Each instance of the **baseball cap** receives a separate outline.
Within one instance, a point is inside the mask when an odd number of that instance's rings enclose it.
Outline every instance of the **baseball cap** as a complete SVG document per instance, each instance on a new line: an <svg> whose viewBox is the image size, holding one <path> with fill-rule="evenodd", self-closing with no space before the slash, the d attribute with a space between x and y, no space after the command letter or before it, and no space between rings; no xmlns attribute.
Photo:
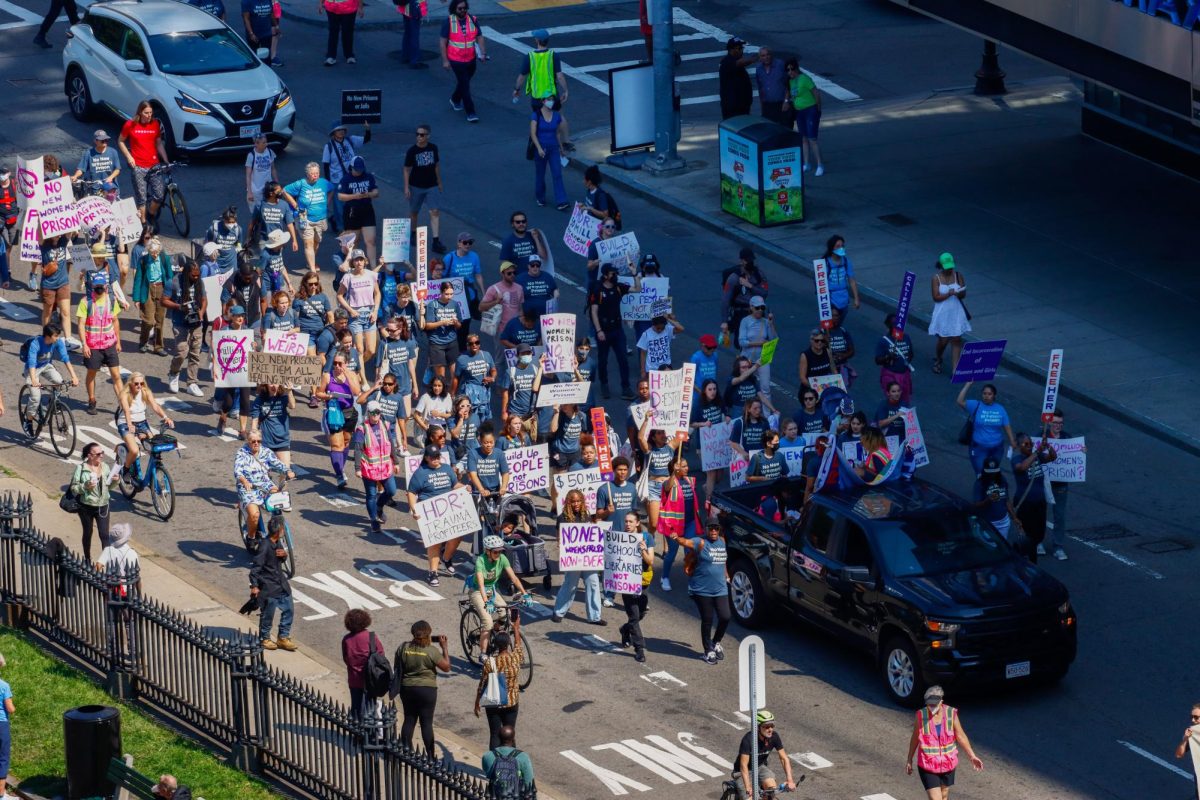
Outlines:
<svg viewBox="0 0 1200 800"><path fill-rule="evenodd" d="M221 248L214 242L208 242L203 245L202 251L204 255L208 256L217 254Z"/></svg>
<svg viewBox="0 0 1200 800"><path fill-rule="evenodd" d="M531 266L534 262L540 265L543 263L541 256L535 253L530 255L527 259L527 264Z"/></svg>
<svg viewBox="0 0 1200 800"><path fill-rule="evenodd" d="M700 337L699 342L702 347L709 348L716 348L718 344L715 336L709 334L705 334Z"/></svg>
<svg viewBox="0 0 1200 800"><path fill-rule="evenodd" d="M511 261L505 260L500 262L499 271L502 273L508 270L516 270L516 264Z"/></svg>
<svg viewBox="0 0 1200 800"><path fill-rule="evenodd" d="M746 41L740 37L734 36L729 39L726 46L728 50L732 49L737 46L745 45Z"/></svg>
<svg viewBox="0 0 1200 800"><path fill-rule="evenodd" d="M542 41L548 41L550 37L550 34L548 30L544 28L540 28L532 31L532 37L537 40Z"/></svg>
<svg viewBox="0 0 1200 800"><path fill-rule="evenodd" d="M332 122L329 131L330 136L338 130L347 130L347 126L339 120L335 120L337 121Z"/></svg>
<svg viewBox="0 0 1200 800"><path fill-rule="evenodd" d="M361 156L356 156L352 161L350 167L351 170L357 172L365 172L365 159Z"/></svg>
<svg viewBox="0 0 1200 800"><path fill-rule="evenodd" d="M999 461L993 458L989 458L983 462L982 471L983 474L997 474L1001 472Z"/></svg>
<svg viewBox="0 0 1200 800"><path fill-rule="evenodd" d="M932 699L942 700L944 697L944 691L941 686L937 685L928 687L924 694L924 698L927 702Z"/></svg>
<svg viewBox="0 0 1200 800"><path fill-rule="evenodd" d="M90 284L93 288L106 286L108 283L108 276L106 271L102 270L97 270L90 273Z"/></svg>
<svg viewBox="0 0 1200 800"><path fill-rule="evenodd" d="M763 297L757 295L750 298L749 305L751 307L764 307L767 305Z"/></svg>
<svg viewBox="0 0 1200 800"><path fill-rule="evenodd" d="M531 354L533 351L531 346L527 344L522 344L518 346L517 352L519 355L524 354Z"/></svg>
<svg viewBox="0 0 1200 800"><path fill-rule="evenodd" d="M423 451L423 455L425 459L441 458L442 452L439 448L433 445L427 445Z"/></svg>
<svg viewBox="0 0 1200 800"><path fill-rule="evenodd" d="M107 132L102 129L97 129L93 135L93 140L108 141L110 137Z"/></svg>
<svg viewBox="0 0 1200 800"><path fill-rule="evenodd" d="M951 253L947 252L943 252L938 258L938 262L942 269L947 270L951 270L955 269L955 262Z"/></svg>
<svg viewBox="0 0 1200 800"><path fill-rule="evenodd" d="M231 307L229 312L231 316L245 316L246 312L244 307L240 305L235 305Z"/></svg>
<svg viewBox="0 0 1200 800"><path fill-rule="evenodd" d="M469 233L464 231L458 234L457 239L458 242L472 242L475 238Z"/></svg>
<svg viewBox="0 0 1200 800"><path fill-rule="evenodd" d="M376 400L372 400L367 403L366 408L368 414L382 411L382 406L380 402Z"/></svg>

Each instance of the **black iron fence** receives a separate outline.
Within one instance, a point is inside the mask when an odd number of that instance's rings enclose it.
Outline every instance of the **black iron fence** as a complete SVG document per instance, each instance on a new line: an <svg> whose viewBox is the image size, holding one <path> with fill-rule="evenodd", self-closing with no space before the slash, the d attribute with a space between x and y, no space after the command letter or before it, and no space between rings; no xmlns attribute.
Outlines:
<svg viewBox="0 0 1200 800"><path fill-rule="evenodd" d="M116 697L140 704L227 757L241 769L276 782L298 796L329 800L484 800L488 794L485 782L426 754L401 745L397 732L395 708L381 704L376 713L353 718L348 707L265 663L257 636L235 632L224 637L206 630L163 603L142 594L137 570L100 572L67 549L62 540L48 537L33 527L31 498L10 493L0 498L0 598L6 624L26 630L47 649L66 656L94 673Z"/></svg>

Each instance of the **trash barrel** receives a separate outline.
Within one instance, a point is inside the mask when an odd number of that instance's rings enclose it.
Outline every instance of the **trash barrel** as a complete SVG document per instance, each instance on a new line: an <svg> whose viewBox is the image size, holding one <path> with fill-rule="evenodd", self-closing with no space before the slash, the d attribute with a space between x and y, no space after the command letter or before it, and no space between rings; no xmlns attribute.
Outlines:
<svg viewBox="0 0 1200 800"><path fill-rule="evenodd" d="M68 788L68 800L77 800L99 796L110 797L115 787L106 777L108 766L112 758L122 756L122 748L120 726L120 712L117 708L99 705L85 705L68 710L63 714L65 757Z"/></svg>

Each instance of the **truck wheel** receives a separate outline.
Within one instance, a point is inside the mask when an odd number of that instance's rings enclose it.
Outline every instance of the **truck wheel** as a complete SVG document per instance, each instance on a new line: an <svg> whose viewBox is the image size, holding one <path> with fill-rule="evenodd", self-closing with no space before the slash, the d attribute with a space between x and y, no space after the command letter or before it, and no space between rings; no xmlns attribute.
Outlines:
<svg viewBox="0 0 1200 800"><path fill-rule="evenodd" d="M767 599L756 569L752 563L745 559L736 559L730 570L730 597L733 614L742 625L749 628L759 627L766 619Z"/></svg>
<svg viewBox="0 0 1200 800"><path fill-rule="evenodd" d="M895 635L887 640L880 659L884 682L893 701L905 707L918 708L924 701L925 684L919 661L913 646L905 636Z"/></svg>

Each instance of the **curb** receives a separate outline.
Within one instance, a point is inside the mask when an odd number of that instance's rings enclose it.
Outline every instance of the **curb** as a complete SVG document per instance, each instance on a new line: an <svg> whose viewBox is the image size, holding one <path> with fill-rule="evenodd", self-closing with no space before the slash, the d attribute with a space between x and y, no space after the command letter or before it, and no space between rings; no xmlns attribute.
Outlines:
<svg viewBox="0 0 1200 800"><path fill-rule="evenodd" d="M693 223L737 243L752 243L755 249L809 277L814 276L811 266L791 252L752 232L748 232L737 225L713 218L692 205L674 200L638 180L617 167L603 171L605 179L636 195L652 205L683 216ZM1092 395L1065 382L1060 387L1061 395L1080 405L1109 417L1190 455L1200 457L1200 439L1158 421L1120 403ZM1044 384L1045 369L1006 351L1001 360L1001 364L1040 387ZM882 311L889 312L896 310L897 299L859 282L859 293L864 302ZM605 167L609 165L582 157L572 157L570 167L581 172L589 166ZM929 315L910 311L909 319L927 327L930 321ZM974 337L965 337L965 341L980 341Z"/></svg>

